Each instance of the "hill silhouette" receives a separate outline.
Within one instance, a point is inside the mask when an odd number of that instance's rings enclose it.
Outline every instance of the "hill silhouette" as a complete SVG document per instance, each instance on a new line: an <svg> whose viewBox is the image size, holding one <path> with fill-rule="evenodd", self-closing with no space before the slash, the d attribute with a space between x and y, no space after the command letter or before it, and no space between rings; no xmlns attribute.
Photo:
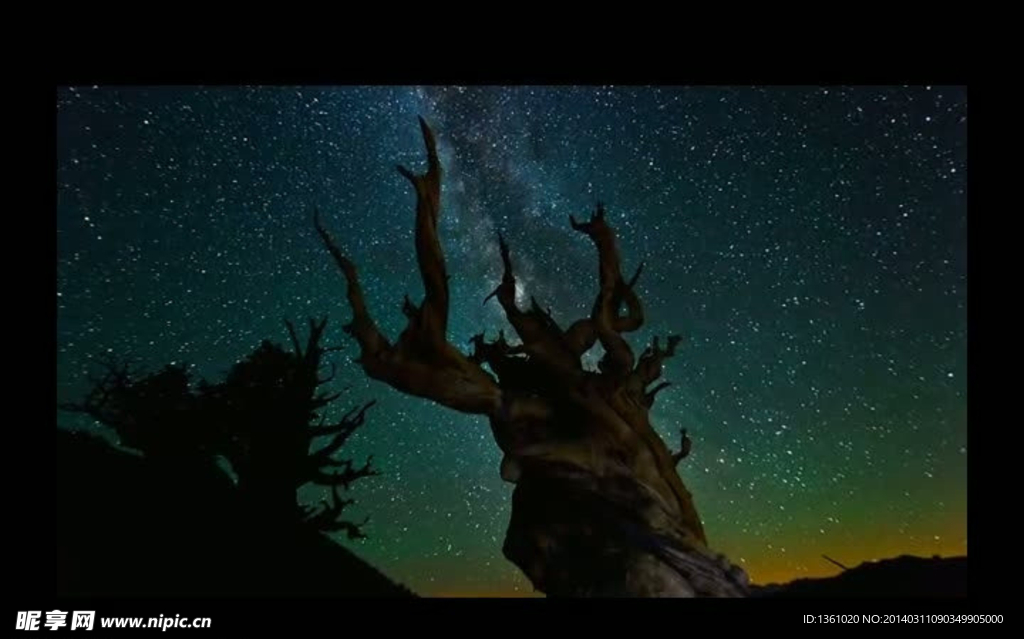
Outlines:
<svg viewBox="0 0 1024 639"><path fill-rule="evenodd" d="M801 579L785 584L773 584L762 586L753 586L751 596L781 598L916 597L966 597L968 593L967 557L927 558L904 555L899 557L873 562L866 562L832 577L815 579Z"/></svg>
<svg viewBox="0 0 1024 639"><path fill-rule="evenodd" d="M62 595L115 596L217 596L221 595L410 597L414 593L399 585L312 526L297 520L273 521L247 509L227 475L216 469L200 480L187 479L188 473L173 473L139 455L120 450L93 435L57 429L57 592Z"/></svg>
<svg viewBox="0 0 1024 639"><path fill-rule="evenodd" d="M187 365L173 364L143 376L129 364L106 356L100 363L104 370L81 402L60 404L61 409L89 416L116 434L117 446L87 434L58 429L57 472L58 586L63 594L158 595L298 595L405 596L412 595L324 534L344 531L349 539L364 539L367 520L356 522L343 517L354 499L342 496L355 482L378 474L370 458L360 466L339 456L348 440L364 424L366 412L375 402L357 406L338 419L328 419L329 406L342 394L322 390L335 376L335 366L323 357L334 349L321 345L327 321L310 319L308 337L303 345L294 326L286 320L292 351L265 340L249 356L234 364L222 382L193 381ZM329 497L316 506L299 502L298 490L306 484L329 488ZM322 377L323 366L330 365L331 373Z"/></svg>

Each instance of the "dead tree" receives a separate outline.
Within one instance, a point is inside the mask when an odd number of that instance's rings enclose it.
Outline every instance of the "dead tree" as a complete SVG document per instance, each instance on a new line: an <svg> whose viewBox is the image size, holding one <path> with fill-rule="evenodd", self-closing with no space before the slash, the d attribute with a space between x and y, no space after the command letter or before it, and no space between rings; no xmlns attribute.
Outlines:
<svg viewBox="0 0 1024 639"><path fill-rule="evenodd" d="M372 455L361 467L337 456L349 439L365 422L366 413L375 400L353 408L336 421L328 422L326 410L342 394L323 391L319 388L334 380L335 370L333 363L329 374L322 376L325 354L338 349L321 344L327 322L326 318L320 321L309 319L309 334L303 347L293 323L286 321L293 351L289 352L267 340L245 360L235 365L224 383L217 388L226 423L232 424L227 455L238 475L240 491L244 499L265 511L275 510L281 521L290 518L297 506L297 489L309 483L330 488L330 497L317 506L303 506L298 511L305 521L326 532L344 531L350 539L366 537L362 531L363 524L342 519L343 510L354 501L340 497L338 489L348 489L353 482L378 473L372 466Z"/></svg>
<svg viewBox="0 0 1024 639"><path fill-rule="evenodd" d="M472 339L473 353L465 354L448 342L449 279L438 234L442 173L433 132L421 117L420 122L427 153L427 172L419 175L400 165L399 170L416 192L415 248L426 295L418 306L406 298L403 309L409 323L394 343L382 333L369 311L354 263L342 252L314 212L315 229L344 276L353 319L344 329L360 343L360 363L367 375L405 393L434 401L455 410L488 417L495 441L504 453L500 471L504 479L515 484L511 518L503 548L505 556L524 571L537 589L553 596L743 596L746 592L746 573L709 548L692 497L678 475L673 454L650 424L649 412L662 385L647 391L661 375L664 360L674 355L681 337L670 335L664 348L657 339L637 358L623 336L642 327L645 312L634 287L643 265L628 282L623 276L615 234L601 205L586 222L570 217L570 225L596 245L599 266L598 293L590 314L563 329L534 301L529 309L518 308L514 272L508 244L499 236L504 275L493 294L521 342L512 346L502 336L490 343L480 334ZM597 371L585 370L580 358L599 342L605 352Z"/></svg>
<svg viewBox="0 0 1024 639"><path fill-rule="evenodd" d="M197 399L191 388L191 376L185 364L168 365L156 372L144 375L133 369L130 362L119 360L111 355L102 355L96 359L103 372L101 376L89 378L92 386L82 402L58 404L61 410L85 414L115 432L121 445L143 452L151 460L195 467L198 459L214 457L217 441L213 434L192 418L197 409Z"/></svg>
<svg viewBox="0 0 1024 639"><path fill-rule="evenodd" d="M139 376L130 366L111 357L101 358L104 374L92 380L92 387L82 402L59 404L59 408L88 415L116 432L122 445L141 451L148 460L173 473L184 491L188 476L195 493L209 493L209 476L223 477L215 459L222 454L229 462L237 478L237 493L247 511L282 526L300 518L323 532L345 532L350 539L365 537L362 528L366 522L343 520L343 512L354 500L342 498L338 489L348 490L354 482L379 473L372 467L372 456L359 466L339 454L354 433L365 423L366 412L376 401L354 407L336 421L327 420L327 409L342 395L321 390L336 377L333 362L326 376L324 355L339 349L321 345L328 319L309 320L309 334L303 346L292 323L286 321L293 351L266 340L243 360L233 365L224 381L214 384L201 379L193 389L187 365L170 365L151 375ZM316 506L299 506L297 489L311 483L329 489L329 497Z"/></svg>

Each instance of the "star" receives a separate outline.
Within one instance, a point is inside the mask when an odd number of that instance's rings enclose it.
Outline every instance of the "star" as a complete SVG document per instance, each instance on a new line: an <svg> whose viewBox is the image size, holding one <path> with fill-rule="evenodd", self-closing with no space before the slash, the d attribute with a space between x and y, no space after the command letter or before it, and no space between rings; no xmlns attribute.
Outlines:
<svg viewBox="0 0 1024 639"><path fill-rule="evenodd" d="M450 411L369 380L353 362L357 348L340 327L350 320L342 279L312 230L310 211L316 205L357 266L380 330L395 340L404 326L402 295L423 296L413 241L414 196L393 165L423 168L417 115L434 127L445 172L440 229L451 287L449 341L460 349L476 333L515 335L495 302L481 303L502 277L496 234L507 237L517 277L516 300L525 307L532 296L562 326L589 314L598 290L594 248L569 227L568 214L583 217L602 201L618 234L624 272L646 262L637 286L647 325L627 338L638 354L656 333L687 336L662 376L675 385L658 395L650 420L671 448L683 423L695 445L678 470L697 501L712 547L741 561L757 583L830 573L822 551L851 564L876 556L966 553L966 90L961 87L818 88L670 87L101 87L64 87L57 94L58 400L81 399L96 352L135 357L148 370L187 360L198 377L216 379L264 339L289 343L283 320L329 315L328 342L339 344L337 384L351 405L377 399L366 426L348 445L354 458L373 454L382 473L354 489L353 517L371 516L366 541L337 540L418 593L533 592L529 582L501 555L512 490L499 476L501 454L484 420ZM921 504L921 516L905 522L879 514L904 509L906 490ZM61 415L63 426L96 428ZM311 504L324 496L307 487ZM597 348L585 360L596 366Z"/></svg>

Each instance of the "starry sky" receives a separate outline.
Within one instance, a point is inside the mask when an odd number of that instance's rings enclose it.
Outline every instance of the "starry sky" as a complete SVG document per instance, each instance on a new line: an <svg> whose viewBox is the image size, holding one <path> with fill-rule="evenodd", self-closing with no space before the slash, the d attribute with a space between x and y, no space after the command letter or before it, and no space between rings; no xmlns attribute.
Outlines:
<svg viewBox="0 0 1024 639"><path fill-rule="evenodd" d="M564 325L588 312L597 290L593 245L568 226L567 214L587 215L600 200L619 236L625 271L647 264L638 286L649 321L630 341L638 353L654 334L681 333L686 339L663 375L675 385L659 395L651 421L674 448L679 427L687 427L695 445L679 468L705 523L710 545L744 567L759 584L836 573L822 553L849 565L902 554L966 555L967 394L966 179L967 101L964 87L130 87L74 86L57 90L57 400L80 400L95 354L131 356L151 370L171 362L188 362L196 375L216 379L266 337L287 344L283 320L329 315L328 342L347 347L338 356L340 384L352 387L335 405L339 412L371 398L379 401L346 449L358 458L372 453L382 475L355 484L353 516L369 515L368 540L344 543L387 574L425 596L534 596L529 582L501 554L512 488L498 477L500 454L485 420L456 413L366 379L352 360L358 348L340 329L349 319L343 281L313 232L310 211L317 205L338 242L357 262L376 321L393 337L403 327L402 295L422 296L413 249L414 194L394 164L422 170L424 157L416 116L425 116L437 133L445 176L441 230L453 284L449 340L464 349L473 333L507 327L497 303L481 304L500 279L496 232L506 234L524 296L534 295ZM57 414L62 427L97 428L74 415Z"/></svg>

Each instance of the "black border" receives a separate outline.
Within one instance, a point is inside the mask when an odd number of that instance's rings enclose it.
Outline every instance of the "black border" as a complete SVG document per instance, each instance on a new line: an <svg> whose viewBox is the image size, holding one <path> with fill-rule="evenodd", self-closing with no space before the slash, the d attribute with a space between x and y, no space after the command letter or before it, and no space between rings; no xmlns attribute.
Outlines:
<svg viewBox="0 0 1024 639"><path fill-rule="evenodd" d="M710 600L680 602L628 600L602 601L534 599L426 599L373 601L366 599L163 600L143 599L74 599L53 597L52 520L46 484L53 479L50 472L19 474L32 480L12 485L14 500L7 529L24 537L7 543L18 591L12 602L14 610L96 610L99 616L141 616L174 615L211 617L213 631L258 630L306 634L357 630L363 617L375 631L390 625L417 632L435 623L440 631L479 635L498 625L500 633L520 625L540 634L551 631L550 621L570 623L574 634L593 622L606 630L611 619L627 619L629 632L655 632L653 623L664 621L671 632L684 632L694 623L710 623L725 631L768 622L807 625L804 615L1000 614L1011 618L1006 601L1011 591L1002 584L1000 567L1005 556L1011 576L1017 562L1013 547L996 541L994 535L1010 526L1016 515L1013 508L989 509L981 503L1003 480L1012 492L1011 466L996 462L995 454L1006 447L996 437L969 434L968 495L970 560L970 597L958 600L850 599L802 600L753 599L741 602ZM54 83L42 89L39 111L49 118L43 153L49 189L56 171L55 91L58 86L77 84L654 84L968 84L963 73L950 73L957 65L945 66L939 71L900 74L890 65L886 73L864 74L830 73L826 65L803 79L799 73L771 78L745 73L705 71L680 71L678 58L660 59L674 69L668 73L630 66L628 74L609 68L580 70L570 61L526 73L505 68L478 73L427 71L425 61L369 71L345 68L328 71L284 71L276 64L255 64L260 72L223 72L202 64L191 72L171 71L155 82L149 73L110 72L76 69L59 74ZM979 294L975 289L968 311L969 391L969 422L981 424L976 414L989 398L979 362ZM8 432L29 436L29 442L19 442L12 450L38 453L41 458L33 467L47 470L52 462L52 434L42 426L34 428L31 412L20 420L12 420ZM981 279L983 255L977 226L968 218L968 270L976 285ZM42 288L43 307L55 323L56 258L50 254L51 282ZM978 156L969 152L968 207L976 198ZM42 220L48 243L53 241L56 218L40 214L30 217ZM585 46L600 48L629 46L597 38ZM814 625L852 625L837 617L816 619ZM55 406L55 384L49 384L45 405ZM466 613L483 614L486 625L471 622ZM985 127L971 129L969 147L977 147L977 132ZM973 89L969 96L974 107L984 103ZM51 330L48 341L55 348L55 326L42 321ZM970 125L985 120L971 113Z"/></svg>

